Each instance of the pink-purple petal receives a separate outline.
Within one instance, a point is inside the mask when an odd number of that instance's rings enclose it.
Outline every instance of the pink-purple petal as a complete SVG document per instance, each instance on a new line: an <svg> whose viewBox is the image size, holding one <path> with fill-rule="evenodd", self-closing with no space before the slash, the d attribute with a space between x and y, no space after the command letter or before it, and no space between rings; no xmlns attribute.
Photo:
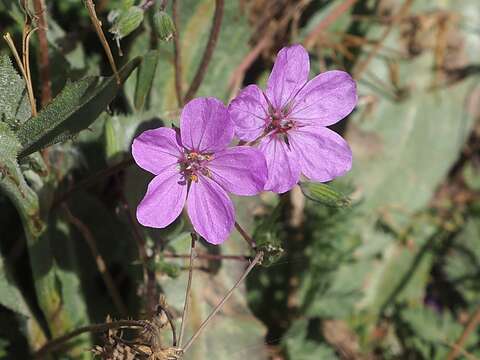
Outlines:
<svg viewBox="0 0 480 360"><path fill-rule="evenodd" d="M352 153L350 148L346 141L339 135L333 131L327 128L309 126L298 130L292 131L289 134L290 143L299 160L302 173L307 177L312 180L320 182L326 182L343 175L351 169L352 161Z"/></svg>
<svg viewBox="0 0 480 360"><path fill-rule="evenodd" d="M176 166L171 166L155 177L148 186L147 192L143 199L137 207L137 218L140 224L150 227L157 228L164 228L173 222L180 214L184 206L187 194L187 187L180 174Z"/></svg>
<svg viewBox="0 0 480 360"><path fill-rule="evenodd" d="M182 144L186 148L200 152L213 152L225 149L234 137L234 125L226 107L221 101L215 98L196 98L186 104L182 111L180 124Z"/></svg>
<svg viewBox="0 0 480 360"><path fill-rule="evenodd" d="M195 231L203 237L208 242L212 244L221 244L227 239L233 229L235 221L235 213L233 204L225 191L216 183L212 180L206 177L200 176L197 182L192 182L188 196L187 203L187 208L190 219Z"/></svg>
<svg viewBox="0 0 480 360"><path fill-rule="evenodd" d="M287 47L283 47L278 54L267 84L266 95L271 102L275 109L281 109L287 105L296 95L300 89L304 86L308 79L310 67L309 57L307 52L300 44Z"/></svg>
<svg viewBox="0 0 480 360"><path fill-rule="evenodd" d="M304 124L324 126L332 125L347 116L353 110L357 103L357 94L355 82L349 74L343 71L334 70L320 74L308 82L301 90L298 94L295 99L290 117L299 123Z"/></svg>
<svg viewBox="0 0 480 360"><path fill-rule="evenodd" d="M265 96L260 88L256 85L249 85L241 91L238 95L230 104L228 108L231 118L235 125L235 132L238 138L245 141L252 141L258 138L262 133L266 125L266 120L268 112L268 105L266 101Z"/></svg>
<svg viewBox="0 0 480 360"><path fill-rule="evenodd" d="M214 158L209 164L209 168L211 172L212 179L227 191L234 194L247 196L256 194L262 191L267 180L267 167L264 155L257 149L247 146L237 146L214 154Z"/></svg>
<svg viewBox="0 0 480 360"><path fill-rule="evenodd" d="M139 135L133 142L132 147L132 154L136 163L142 168L156 175L162 173L164 169L169 167L177 163L178 159L181 155L182 150L177 143L175 131L169 128L161 128L148 130Z"/></svg>
<svg viewBox="0 0 480 360"><path fill-rule="evenodd" d="M265 138L260 143L259 148L265 156L267 162L268 174L268 179L264 189L278 193L283 193L291 189L299 180L301 171L299 162L296 155L287 145L283 138L277 135L272 135Z"/></svg>

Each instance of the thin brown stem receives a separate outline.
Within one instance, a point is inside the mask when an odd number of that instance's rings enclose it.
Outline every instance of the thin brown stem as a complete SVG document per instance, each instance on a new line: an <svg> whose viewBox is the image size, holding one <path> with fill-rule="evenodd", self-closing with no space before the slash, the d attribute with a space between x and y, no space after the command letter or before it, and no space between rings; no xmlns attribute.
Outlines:
<svg viewBox="0 0 480 360"><path fill-rule="evenodd" d="M39 51L39 66L40 80L42 85L41 98L42 108L51 101L52 97L50 70L50 66L47 35L48 26L46 14L46 10L44 0L34 0L34 7L37 19L39 46L38 53Z"/></svg>
<svg viewBox="0 0 480 360"><path fill-rule="evenodd" d="M166 304L166 301L165 296L162 295L160 299L159 303L157 306L157 316L159 312L159 308L162 312L163 311L166 316L171 328L172 332L172 347L176 347L178 343L176 334L176 330L174 320L174 318L172 314L168 308Z"/></svg>
<svg viewBox="0 0 480 360"><path fill-rule="evenodd" d="M480 305L479 305L469 320L463 332L458 340L453 344L452 349L448 355L446 360L455 360L460 353L463 348L465 343L470 335L477 327L480 322Z"/></svg>
<svg viewBox="0 0 480 360"><path fill-rule="evenodd" d="M84 333L91 332L103 332L110 329L127 328L136 328L141 329L145 327L145 322L140 320L122 320L100 324L84 326L62 336L52 340L47 343L34 354L34 358L40 359L64 345L68 341Z"/></svg>
<svg viewBox="0 0 480 360"><path fill-rule="evenodd" d="M180 108L183 107L183 101L182 78L182 67L181 54L179 14L180 0L172 0L172 17L175 29L173 36L174 52L174 59L175 81L175 88L178 105Z"/></svg>
<svg viewBox="0 0 480 360"><path fill-rule="evenodd" d="M25 80L27 92L31 108L32 116L36 116L37 112L36 103L30 78L29 77L29 71L24 67L24 63L21 58L9 33L6 33L3 37L7 43L16 61L20 71ZM22 48L23 50L23 45Z"/></svg>
<svg viewBox="0 0 480 360"><path fill-rule="evenodd" d="M69 222L73 224L82 235L86 242L96 263L98 271L100 273L112 300L117 310L123 317L127 316L128 312L127 308L122 299L116 287L113 279L108 269L104 260L97 247L95 239L88 227L79 219L73 215L67 205L63 204L63 209L67 217Z"/></svg>
<svg viewBox="0 0 480 360"><path fill-rule="evenodd" d="M217 261L227 260L244 261L248 261L250 257L243 255L232 255L212 254L204 253L198 254L198 252L194 258L201 259ZM188 254L180 254L166 253L161 254L166 258L188 258L191 256Z"/></svg>
<svg viewBox="0 0 480 360"><path fill-rule="evenodd" d="M193 273L193 266L195 255L195 244L197 236L193 231L191 237L191 247L190 256L189 269L189 273L186 291L183 311L180 331L178 343L181 348L185 329L186 319L188 312L190 300L190 296L192 283Z"/></svg>
<svg viewBox="0 0 480 360"><path fill-rule="evenodd" d="M200 334L213 318L217 314L232 295L233 293L245 279L256 265L262 261L264 255L262 251L258 252L253 260L236 283L234 285L228 292L225 296L218 304L204 321L199 328L182 349L184 353L188 350Z"/></svg>
<svg viewBox="0 0 480 360"><path fill-rule="evenodd" d="M224 0L216 0L215 3L216 4L215 9L212 27L210 33L209 37L201 62L192 82L185 96L184 101L185 103L189 101L193 98L195 94L198 90L204 78L210 62L219 37L224 10Z"/></svg>
<svg viewBox="0 0 480 360"><path fill-rule="evenodd" d="M73 185L72 187L62 194L59 195L55 200L53 204L54 207L59 205L67 199L74 193L78 190L88 188L107 177L115 174L134 164L134 159L130 156L117 164L93 174L82 180Z"/></svg>
<svg viewBox="0 0 480 360"><path fill-rule="evenodd" d="M106 54L108 60L116 78L117 84L121 85L121 80L111 49L105 36L102 29L102 23L98 18L95 9L95 5L93 0L84 0L91 20L97 34Z"/></svg>
<svg viewBox="0 0 480 360"><path fill-rule="evenodd" d="M316 26L306 37L304 41L305 47L308 49L312 47L319 36L332 24L342 15L352 7L358 0L345 0L337 6Z"/></svg>
<svg viewBox="0 0 480 360"><path fill-rule="evenodd" d="M33 100L32 107L32 115L35 116L37 115L37 109L36 102L34 96L33 87L30 68L30 50L29 52L30 44L30 39L36 29L32 29L30 16L27 13L23 30L22 41L22 52L23 66L25 70L26 76L26 85L28 90L31 94Z"/></svg>
<svg viewBox="0 0 480 360"><path fill-rule="evenodd" d="M242 237L249 245L252 249L256 249L257 246L255 240L251 237L248 234L240 225L238 222L235 222L235 227Z"/></svg>

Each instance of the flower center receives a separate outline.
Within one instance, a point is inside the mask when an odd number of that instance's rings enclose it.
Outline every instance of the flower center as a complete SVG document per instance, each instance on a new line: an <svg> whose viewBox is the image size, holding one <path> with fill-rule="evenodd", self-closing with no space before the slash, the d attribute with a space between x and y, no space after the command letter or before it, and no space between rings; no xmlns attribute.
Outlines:
<svg viewBox="0 0 480 360"><path fill-rule="evenodd" d="M198 182L199 175L209 176L210 178L211 174L207 166L209 161L213 159L213 154L204 154L194 151L190 151L186 150L184 156L179 162L180 166L180 170L184 176L185 180L192 182Z"/></svg>
<svg viewBox="0 0 480 360"><path fill-rule="evenodd" d="M273 131L279 134L285 134L291 129L295 127L295 123L288 115L287 111L277 110L271 110L268 118L267 119L269 122L267 129L268 132Z"/></svg>

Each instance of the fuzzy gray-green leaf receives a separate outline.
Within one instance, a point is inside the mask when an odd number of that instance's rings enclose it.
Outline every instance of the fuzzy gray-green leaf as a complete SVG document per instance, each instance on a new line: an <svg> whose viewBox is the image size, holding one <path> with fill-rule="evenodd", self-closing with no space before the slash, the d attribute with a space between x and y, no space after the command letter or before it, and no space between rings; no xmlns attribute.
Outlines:
<svg viewBox="0 0 480 360"><path fill-rule="evenodd" d="M23 122L31 116L30 108L28 102L25 87L25 82L18 74L13 66L9 57L4 55L0 57L0 120L4 120L12 126L16 126L16 123Z"/></svg>
<svg viewBox="0 0 480 360"><path fill-rule="evenodd" d="M3 257L0 256L0 304L15 312L16 312L25 316L30 316L30 313L24 299L16 285L9 279L6 271Z"/></svg>
<svg viewBox="0 0 480 360"><path fill-rule="evenodd" d="M20 155L22 157L58 142L71 138L94 122L115 97L119 89L115 76L105 78L89 77L67 85L60 95L55 98L50 104L35 117L30 119L19 128L17 134L23 146ZM131 73L140 63L140 59L136 58L123 67L119 72L122 82L126 80Z"/></svg>

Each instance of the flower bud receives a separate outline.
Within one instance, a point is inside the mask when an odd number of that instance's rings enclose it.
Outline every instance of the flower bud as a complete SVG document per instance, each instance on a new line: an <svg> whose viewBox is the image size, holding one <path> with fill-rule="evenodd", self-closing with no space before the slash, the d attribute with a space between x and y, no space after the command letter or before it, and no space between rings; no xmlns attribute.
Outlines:
<svg viewBox="0 0 480 360"><path fill-rule="evenodd" d="M163 41L169 41L172 37L175 31L175 27L172 19L169 14L164 11L158 11L154 16L154 24L156 33L159 39Z"/></svg>
<svg viewBox="0 0 480 360"><path fill-rule="evenodd" d="M110 30L111 33L115 35L115 39L119 40L125 37L139 27L143 20L144 16L144 11L140 8L136 6L132 6L127 10L121 12L114 18L114 22Z"/></svg>

